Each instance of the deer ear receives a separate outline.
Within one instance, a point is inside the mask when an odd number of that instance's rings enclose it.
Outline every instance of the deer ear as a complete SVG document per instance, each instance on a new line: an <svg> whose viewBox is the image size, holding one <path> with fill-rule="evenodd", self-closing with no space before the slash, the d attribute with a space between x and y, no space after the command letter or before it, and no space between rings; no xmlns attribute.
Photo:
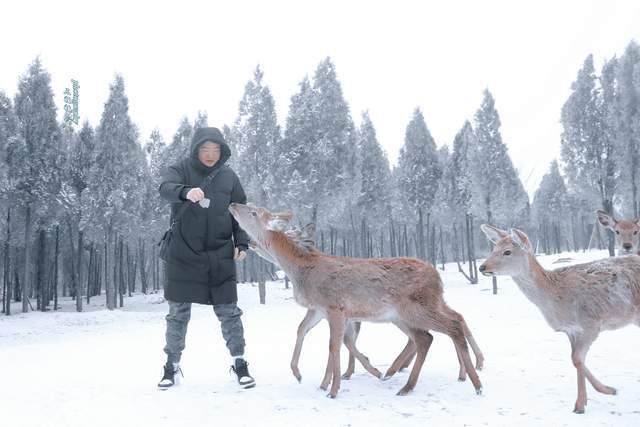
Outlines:
<svg viewBox="0 0 640 427"><path fill-rule="evenodd" d="M267 229L273 231L278 231L283 232L288 225L290 221L293 217L293 213L289 212L283 212L279 213L275 213L271 214L271 218L267 225Z"/></svg>
<svg viewBox="0 0 640 427"><path fill-rule="evenodd" d="M278 218L272 218L267 224L267 230L273 231L284 232L288 224L288 221L285 221Z"/></svg>
<svg viewBox="0 0 640 427"><path fill-rule="evenodd" d="M302 233L308 238L314 238L315 232L315 224L313 223L309 223L302 228Z"/></svg>
<svg viewBox="0 0 640 427"><path fill-rule="evenodd" d="M533 248L529 239L527 235L522 231L518 229L511 229L511 233L510 236L514 243L524 250L530 253L533 253Z"/></svg>
<svg viewBox="0 0 640 427"><path fill-rule="evenodd" d="M482 224L480 227L488 239L494 243L496 243L504 237L508 236L507 232L491 225L487 224Z"/></svg>
<svg viewBox="0 0 640 427"><path fill-rule="evenodd" d="M612 228L617 222L613 216L611 216L604 211L602 210L597 210L596 213L598 220L602 226L606 227L607 228Z"/></svg>
<svg viewBox="0 0 640 427"><path fill-rule="evenodd" d="M271 214L272 218L282 220L288 222L294 217L293 213L288 211L286 212L273 213Z"/></svg>

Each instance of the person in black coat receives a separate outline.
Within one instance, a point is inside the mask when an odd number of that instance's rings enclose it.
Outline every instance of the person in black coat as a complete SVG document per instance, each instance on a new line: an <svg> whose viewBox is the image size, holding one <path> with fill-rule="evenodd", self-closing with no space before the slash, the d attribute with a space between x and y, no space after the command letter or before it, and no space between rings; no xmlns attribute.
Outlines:
<svg viewBox="0 0 640 427"><path fill-rule="evenodd" d="M192 137L190 156L164 170L159 190L160 195L171 203L171 221L184 202L190 204L174 226L165 266L164 296L169 305L169 313L166 317L167 326L165 352L167 356L163 377L157 387L165 389L175 384L181 371L179 363L185 344L185 337L193 303L213 305L213 309L221 324L222 333L233 360L232 368L238 378L238 383L244 388L254 387L255 382L248 372L247 363L244 359L244 331L241 319L242 311L237 305L236 261L241 261L245 258L250 239L227 210L231 202L246 204L246 196L238 177L232 169L225 164L231 154L222 134L216 127L198 128ZM215 175L205 188L199 187L210 173Z"/></svg>

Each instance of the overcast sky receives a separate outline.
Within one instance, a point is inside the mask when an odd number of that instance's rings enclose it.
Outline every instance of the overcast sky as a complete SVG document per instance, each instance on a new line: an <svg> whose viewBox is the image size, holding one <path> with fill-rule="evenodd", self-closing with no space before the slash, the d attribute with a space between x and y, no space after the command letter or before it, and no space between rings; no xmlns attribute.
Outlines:
<svg viewBox="0 0 640 427"><path fill-rule="evenodd" d="M502 122L502 136L531 197L551 160L559 156L561 107L586 56L593 52L598 71L605 59L621 55L630 40L640 41L640 1L448 1L444 2L304 1L153 2L109 1L99 6L85 2L14 2L2 6L0 88L14 97L19 77L39 53L52 78L58 112L62 118L63 92L73 78L79 80L79 115L96 127L116 71L124 75L131 115L145 142L154 127L158 127L166 141L170 141L183 114L192 120L199 109L208 111L210 126L232 125L244 87L259 63L276 101L280 124L284 126L291 97L305 75L312 76L318 62L330 55L357 126L363 110L368 109L380 142L395 165L406 127L416 106L420 106L437 145L451 144L455 134L480 105L484 88L492 90Z"/></svg>

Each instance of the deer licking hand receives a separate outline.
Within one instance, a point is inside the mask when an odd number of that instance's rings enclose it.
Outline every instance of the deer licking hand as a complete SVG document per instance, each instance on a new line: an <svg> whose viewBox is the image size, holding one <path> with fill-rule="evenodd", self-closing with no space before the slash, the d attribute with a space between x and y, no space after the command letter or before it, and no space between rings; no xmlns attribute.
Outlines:
<svg viewBox="0 0 640 427"><path fill-rule="evenodd" d="M328 370L320 387L326 389L331 381L330 397L336 396L340 386L340 349L348 321L392 322L411 338L416 347L416 359L407 383L398 393L404 395L414 388L429 348L433 340L430 330L447 334L453 341L477 393L481 393L481 382L471 361L465 336L465 324L462 316L447 306L443 298L443 286L437 271L432 265L414 258L365 259L331 256L318 251L309 252L302 250L280 230L278 224L291 219L292 214L274 215L264 208L232 203L228 208L239 224L251 237L285 272L291 279L294 285L294 298L300 305L317 310L328 320L330 331Z"/></svg>
<svg viewBox="0 0 640 427"><path fill-rule="evenodd" d="M584 413L587 401L585 377L599 393L616 394L616 390L599 382L586 366L585 361L589 348L603 330L617 329L632 323L640 326L640 257L634 256L611 258L565 267L550 271L543 268L536 259L529 239L524 232L514 229L510 233L484 223L481 228L488 238L495 243L494 249L478 270L485 275L509 275L528 299L538 307L548 323L554 330L566 333L570 342L572 351L571 358L577 371L578 394L574 409L574 413Z"/></svg>

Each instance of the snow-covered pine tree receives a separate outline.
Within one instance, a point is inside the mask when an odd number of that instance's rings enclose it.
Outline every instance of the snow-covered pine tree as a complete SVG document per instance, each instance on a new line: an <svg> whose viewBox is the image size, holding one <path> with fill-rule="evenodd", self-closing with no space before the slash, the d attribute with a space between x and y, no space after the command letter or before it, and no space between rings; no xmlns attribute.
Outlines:
<svg viewBox="0 0 640 427"><path fill-rule="evenodd" d="M568 204L568 194L564 179L561 175L557 161L555 159L551 164L549 170L543 177L539 187L535 193L532 205L533 217L538 230L538 236L546 253L558 253L562 251L564 232L567 228L569 207Z"/></svg>
<svg viewBox="0 0 640 427"><path fill-rule="evenodd" d="M321 223L346 223L351 220L353 211L353 200L357 196L356 177L358 169L353 167L357 161L357 147L355 126L350 115L349 105L344 98L341 85L337 77L335 67L330 58L326 58L317 67L314 75L312 96L313 126L309 141L312 149L312 176L316 174L317 178L311 181L316 184L312 187L312 220L320 219Z"/></svg>
<svg viewBox="0 0 640 427"><path fill-rule="evenodd" d="M610 118L614 120L612 125L616 127L619 146L618 151L618 161L620 169L620 190L625 193L623 208L624 216L640 217L640 197L639 193L640 179L640 46L633 40L627 46L624 53L616 63L615 72L615 111ZM612 71L613 66L607 68Z"/></svg>
<svg viewBox="0 0 640 427"><path fill-rule="evenodd" d="M371 218L366 222L376 230L387 224L382 223L378 225L380 219L390 216L390 199L391 195L389 184L390 176L389 161L377 138L375 129L368 112L363 112L362 119L358 134L359 166L361 170L360 175L360 192L357 202L361 217Z"/></svg>
<svg viewBox="0 0 640 427"><path fill-rule="evenodd" d="M285 127L284 138L275 147L274 156L278 158L281 163L273 172L281 207L292 210L299 220L306 221L311 219L314 200L312 189L320 186L318 172L313 166L315 162L313 158L316 154L314 146L313 130L316 126L313 105L313 91L310 80L306 76L299 84L299 92L292 96Z"/></svg>
<svg viewBox="0 0 640 427"><path fill-rule="evenodd" d="M185 115L181 120L178 128L173 137L171 144L168 145L165 151L163 167L167 167L178 162L186 157L188 157L190 153L190 147L194 129L187 116Z"/></svg>
<svg viewBox="0 0 640 427"><path fill-rule="evenodd" d="M96 131L96 157L90 175L88 188L91 212L89 216L97 220L94 224L96 235L103 237L110 244L116 235L133 236L138 225L141 210L146 208L144 178L142 174L143 166L146 162L138 138L138 132L129 115L128 99L125 93L124 78L118 73L110 87L110 94L103 111L100 123ZM108 308L113 309L115 305L115 298L108 300ZM108 280L105 287L114 285ZM111 292L116 290L111 286ZM115 297L115 292L110 296Z"/></svg>
<svg viewBox="0 0 640 427"><path fill-rule="evenodd" d="M275 109L275 102L268 86L263 84L264 72L257 65L253 75L253 80L246 83L244 94L239 106L239 112L231 131L235 151L234 155L238 157L237 171L249 200L259 206L265 206L272 210L274 195L274 189L272 172L281 166L279 160L275 155L275 148L281 137Z"/></svg>
<svg viewBox="0 0 640 427"><path fill-rule="evenodd" d="M425 248L426 243L424 235L423 226L429 226L429 218L433 205L442 174L442 166L440 165L435 142L430 133L421 110L417 107L414 111L413 116L406 129L404 145L400 149L398 164L399 172L399 183L402 191L401 195L410 209L410 214L414 214L418 225L418 252L417 256L424 259L426 255Z"/></svg>
<svg viewBox="0 0 640 427"><path fill-rule="evenodd" d="M487 88L484 92L482 104L474 116L475 125L474 129L475 141L472 152L472 163L474 215L488 222L505 226L515 225L516 221L528 207L528 197L509 156L507 147L502 140L500 131L501 121L492 95Z"/></svg>
<svg viewBox="0 0 640 427"><path fill-rule="evenodd" d="M25 217L25 246L22 311L29 312L30 279L32 231L34 222L45 221L51 217L47 211L54 205L55 197L60 187L60 170L59 166L61 133L56 120L56 109L51 86L51 78L48 72L43 68L39 56L29 66L27 70L20 78L14 102L18 132L26 147L26 155L21 159L14 159L18 162L24 162L25 166L22 178L22 190L19 197L24 197Z"/></svg>
<svg viewBox="0 0 640 427"><path fill-rule="evenodd" d="M561 122L563 129L561 140L561 156L564 164L569 187L579 196L599 204L606 212L612 212L619 170L616 160L616 143L609 132L605 131L607 106L604 101L603 91L599 84L604 83L608 87L607 79L599 80L596 76L593 61L593 56L589 55L585 60L583 66L579 71L576 81L571 86L572 92L562 108ZM610 233L609 244L610 256L614 255L613 237Z"/></svg>

